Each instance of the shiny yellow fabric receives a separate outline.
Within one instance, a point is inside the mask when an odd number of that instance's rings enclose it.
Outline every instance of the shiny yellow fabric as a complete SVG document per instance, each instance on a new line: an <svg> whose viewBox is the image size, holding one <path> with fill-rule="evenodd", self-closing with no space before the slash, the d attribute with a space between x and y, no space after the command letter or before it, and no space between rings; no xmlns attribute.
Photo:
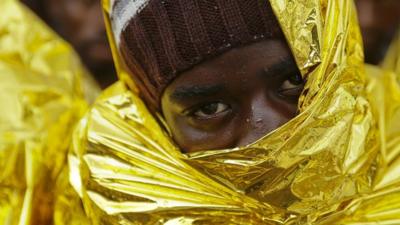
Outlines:
<svg viewBox="0 0 400 225"><path fill-rule="evenodd" d="M384 69L393 71L397 74L397 78L400 84L400 29L397 34L394 38L386 56L383 62L383 67Z"/></svg>
<svg viewBox="0 0 400 225"><path fill-rule="evenodd" d="M299 105L300 115L275 131L246 147L214 151L206 151L188 155L182 154L172 141L162 120L152 116L136 93L128 90L135 86L129 78L114 43L112 47L122 81L111 88L95 103L91 111L80 123L73 139L73 147L69 158L71 183L83 201L86 213L93 224L163 224L168 225L213 224L400 224L400 91L393 71L364 66L361 40L354 3L350 0L306 0L302 1L282 0L270 0L298 65L307 83ZM103 0L107 27L110 33L109 13L111 1Z"/></svg>
<svg viewBox="0 0 400 225"><path fill-rule="evenodd" d="M0 0L0 104L1 108L0 119L0 225L42 225L53 224L53 215L59 215L54 209L57 201L62 201L63 190L57 189L59 179L65 166L72 130L87 108L85 97L81 85L81 77L87 77L85 85L88 91L88 99L99 91L97 87L89 77L70 46L57 36L26 8L17 1L13 0Z"/></svg>

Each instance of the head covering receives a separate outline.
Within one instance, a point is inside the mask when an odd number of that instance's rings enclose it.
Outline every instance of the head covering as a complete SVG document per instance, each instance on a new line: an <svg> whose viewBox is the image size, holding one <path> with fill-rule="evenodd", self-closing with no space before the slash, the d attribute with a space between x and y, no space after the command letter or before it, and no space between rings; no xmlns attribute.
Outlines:
<svg viewBox="0 0 400 225"><path fill-rule="evenodd" d="M283 126L250 145L238 148L221 150L209 150L192 154L183 154L168 135L165 125L151 114L138 93L126 88L125 83L132 87L133 82L125 77L126 72L111 34L111 44L122 81L104 94L78 126L69 158L71 184L82 199L85 211L93 224L105 224L224 225L341 224L397 224L399 220L400 194L400 89L391 72L376 73L373 80L367 75L363 62L363 51L354 2L350 0L339 1L335 0L269 0L302 74L308 80L299 105L300 114ZM107 27L111 33L109 17L111 1L103 0Z"/></svg>
<svg viewBox="0 0 400 225"><path fill-rule="evenodd" d="M124 60L132 76L145 99L150 105L158 107L160 98L165 87L177 76L182 72L210 58L235 47L264 39L282 37L278 23L267 0L250 1L246 0L207 0L203 1L193 0L159 0L141 1L117 0L113 3L111 15L111 22L114 35Z"/></svg>

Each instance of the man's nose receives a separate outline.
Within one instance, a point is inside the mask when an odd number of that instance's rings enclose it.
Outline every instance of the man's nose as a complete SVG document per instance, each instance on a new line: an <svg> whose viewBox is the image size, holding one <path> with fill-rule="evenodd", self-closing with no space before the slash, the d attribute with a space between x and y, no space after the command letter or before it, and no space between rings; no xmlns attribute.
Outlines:
<svg viewBox="0 0 400 225"><path fill-rule="evenodd" d="M250 101L250 105L247 106L248 109L246 113L244 113L241 123L243 125L240 129L241 134L238 136L240 137L237 143L237 146L245 146L249 144L253 143L266 135L270 132L274 130L287 121L287 117L285 119L277 103L270 97L269 97L264 93L258 93L251 97Z"/></svg>

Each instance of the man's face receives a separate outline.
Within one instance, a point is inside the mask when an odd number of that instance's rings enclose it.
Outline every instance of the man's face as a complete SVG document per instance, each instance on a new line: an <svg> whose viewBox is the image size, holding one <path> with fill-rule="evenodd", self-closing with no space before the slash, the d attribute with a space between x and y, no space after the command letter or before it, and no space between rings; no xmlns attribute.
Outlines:
<svg viewBox="0 0 400 225"><path fill-rule="evenodd" d="M392 38L399 27L400 19L400 0L357 0L356 3L358 9L359 19L364 41L365 54L366 62L375 64L379 64L382 60L390 43Z"/></svg>
<svg viewBox="0 0 400 225"><path fill-rule="evenodd" d="M250 144L285 123L296 115L298 99L303 89L304 84L290 51L284 41L278 40L267 40L261 42L234 49L213 59L196 66L190 70L183 73L174 80L166 89L162 97L162 110L167 123L170 127L174 138L178 145L186 152L192 152L204 150L228 148Z"/></svg>
<svg viewBox="0 0 400 225"><path fill-rule="evenodd" d="M92 72L96 74L104 74L101 76L106 76L113 77L113 60L107 40L106 32L103 20L101 5L99 0L45 0L47 13L47 22L70 43L75 47L81 56L82 59ZM106 79L102 77L99 79Z"/></svg>

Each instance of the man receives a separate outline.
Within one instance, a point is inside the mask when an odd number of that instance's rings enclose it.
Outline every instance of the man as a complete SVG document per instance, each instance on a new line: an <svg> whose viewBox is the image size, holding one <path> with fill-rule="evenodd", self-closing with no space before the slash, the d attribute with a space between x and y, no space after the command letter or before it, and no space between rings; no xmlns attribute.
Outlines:
<svg viewBox="0 0 400 225"><path fill-rule="evenodd" d="M103 1L112 49L117 57L116 64L121 81L105 91L78 125L72 138L71 153L68 157L69 179L59 179L57 184L54 209L38 204L38 214L29 214L35 223L43 215L55 215L44 218L57 224L167 224L338 224L393 223L398 221L399 191L398 158L399 126L391 126L388 135L381 121L389 124L398 118L399 103L394 84L388 93L393 93L384 122L381 114L375 112L382 89L366 87L362 50L354 6L351 1L320 0L316 1L240 0L169 0L129 1ZM43 94L30 98L29 92L23 100L43 107L43 95L52 100L65 99ZM65 148L71 135L59 135L51 140ZM30 212L32 192L28 190L24 212ZM29 162L40 162L41 157L26 157ZM68 181L77 193L72 196ZM22 115L32 115L31 110ZM62 128L69 128L72 121Z"/></svg>
<svg viewBox="0 0 400 225"><path fill-rule="evenodd" d="M222 6L213 1L199 3L176 4L172 2L165 2L162 8L157 1L151 2L131 20L124 20L123 14L126 10L124 1L116 1L112 16L115 36L131 75L143 85L137 86L141 89L145 101L152 110L161 112L170 128L174 139L184 152L189 152L210 149L230 148L249 144L285 123L296 115L298 100L303 88L303 80L271 9L267 1L239 1L233 5L229 4ZM194 21L186 14L184 7L199 7L189 12L199 12L194 16L205 24ZM135 69L138 65L144 69L144 73L138 73ZM145 75L137 77L137 73ZM211 7L217 8L210 12ZM167 16L171 21L165 21ZM238 15L232 17L231 13ZM123 28L118 26L124 24Z"/></svg>
<svg viewBox="0 0 400 225"><path fill-rule="evenodd" d="M79 0L23 0L23 2L39 15L44 21L67 41L77 50L82 60L89 70L95 77L103 89L107 87L116 81L115 70L114 71L113 61L108 43L104 25L100 2L96 0L91 1Z"/></svg>
<svg viewBox="0 0 400 225"><path fill-rule="evenodd" d="M383 86L367 86L361 42L353 1L278 1L212 0L202 1L188 0L106 1L102 2L106 15L106 24L112 39L111 47L118 57L115 63L122 81L109 89L80 123L74 137L74 144L70 157L70 182L82 200L86 214L94 224L269 224L349 224L394 223L398 221L399 189L398 161L399 126L384 126L398 122L400 105L396 83L388 79L391 89L377 88ZM389 92L390 108L379 107L384 91Z"/></svg>

